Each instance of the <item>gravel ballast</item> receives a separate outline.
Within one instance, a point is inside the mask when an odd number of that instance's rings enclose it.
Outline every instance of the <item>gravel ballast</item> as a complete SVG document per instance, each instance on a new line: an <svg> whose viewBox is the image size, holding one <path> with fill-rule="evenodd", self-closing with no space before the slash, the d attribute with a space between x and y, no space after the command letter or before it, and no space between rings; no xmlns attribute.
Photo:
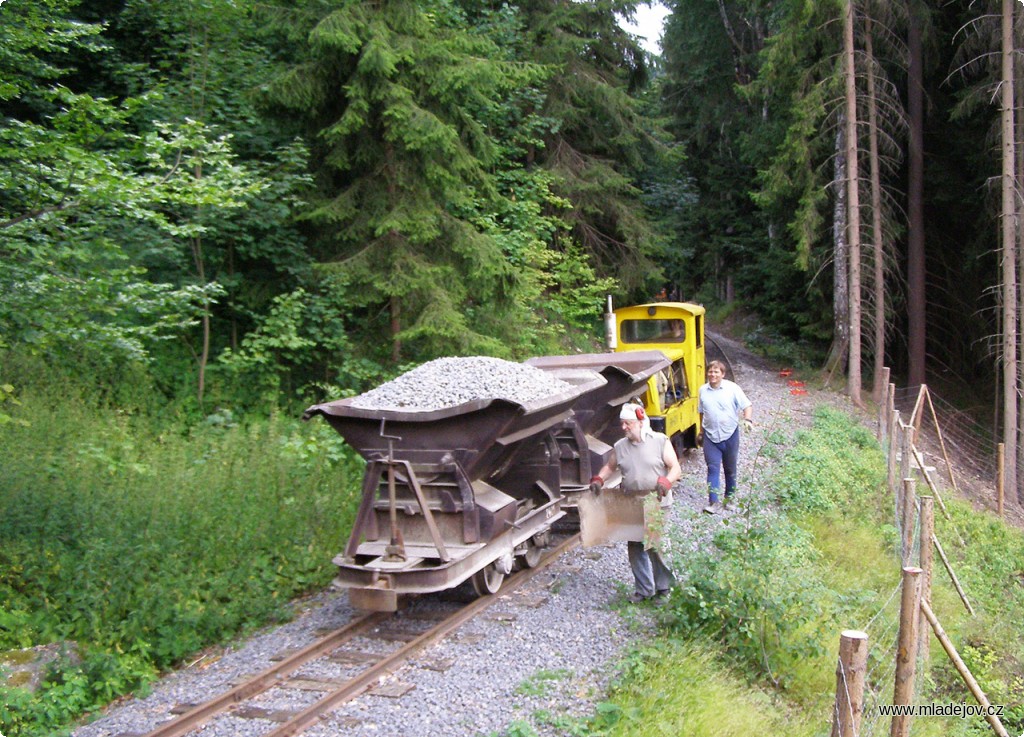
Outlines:
<svg viewBox="0 0 1024 737"><path fill-rule="evenodd" d="M563 734L536 714L591 716L604 697L618 665L631 647L650 639L656 628L655 609L649 605L629 606L624 598L633 588L624 542L567 552L550 572L544 572L514 592L497 594L502 600L387 679L397 696L362 694L304 733L316 737L344 735L409 735L414 737L498 735L523 722L545 737ZM179 704L203 702L273 664L270 658L306 645L327 630L342 626L354 615L343 592L326 591L298 605L296 620L209 655L155 683L148 697L128 700L111 707L103 717L74 731L75 737L109 737L150 731L167 718L169 709ZM736 378L754 404L755 429L742 440L739 497L759 492L777 454L760 453L767 436L790 438L809 423L816 405L845 401L832 394L793 394L786 378L741 356L739 346L716 336L734 363ZM686 576L686 557L735 512L712 516L700 513L706 502L704 461L699 451L686 454L670 517L673 530L673 567L679 579ZM208 726L203 735L257 735L271 730L269 721L234 718ZM311 694L295 689L274 689L259 706L292 710L310 702ZM429 606L430 597L423 597L411 606Z"/></svg>

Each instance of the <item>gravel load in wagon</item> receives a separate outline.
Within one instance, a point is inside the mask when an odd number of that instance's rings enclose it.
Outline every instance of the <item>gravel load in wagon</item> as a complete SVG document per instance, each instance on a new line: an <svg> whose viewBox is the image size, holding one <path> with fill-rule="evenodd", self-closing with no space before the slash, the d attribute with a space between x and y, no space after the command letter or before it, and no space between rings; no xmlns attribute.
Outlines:
<svg viewBox="0 0 1024 737"><path fill-rule="evenodd" d="M487 357L458 357L433 360L361 395L309 407L303 417L322 416L364 458L384 457L390 453L405 460L421 462L435 461L450 454L472 480L486 476L499 464L516 441L538 433L568 417L578 397L603 385L606 381L598 372L577 372L566 380L533 366Z"/></svg>
<svg viewBox="0 0 1024 737"><path fill-rule="evenodd" d="M352 399L350 406L363 409L403 411L431 411L451 408L468 402L498 398L521 404L527 404L572 390L573 386L553 374L525 363L515 363L497 358L476 356L478 357L450 357L435 359Z"/></svg>
<svg viewBox="0 0 1024 737"><path fill-rule="evenodd" d="M670 361L661 351L653 350L613 353L545 356L528 359L527 364L539 368L555 377L568 377L581 370L597 371L605 380L605 384L581 396L574 406L576 422L584 433L594 436L610 444L622 436L617 419L622 403L633 400L644 391L647 379L670 366Z"/></svg>

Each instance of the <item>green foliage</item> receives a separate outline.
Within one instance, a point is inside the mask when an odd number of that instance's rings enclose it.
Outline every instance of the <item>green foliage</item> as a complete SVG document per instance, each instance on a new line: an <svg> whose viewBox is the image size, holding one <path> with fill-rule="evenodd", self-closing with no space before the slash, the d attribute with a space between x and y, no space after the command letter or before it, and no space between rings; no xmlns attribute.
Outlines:
<svg viewBox="0 0 1024 737"><path fill-rule="evenodd" d="M11 384L0 384L0 406L8 403L12 406L17 406L21 403L15 398L15 387ZM16 420L12 419L10 415L3 411L0 411L0 425L15 422L24 425L28 424L26 420L20 419Z"/></svg>
<svg viewBox="0 0 1024 737"><path fill-rule="evenodd" d="M504 209L491 168L497 161L498 149L492 135L477 119L495 108L506 93L537 81L544 72L537 65L509 62L487 36L465 28L457 7L441 1L428 7L343 2L321 15L311 29L304 59L270 85L270 98L280 107L309 121L315 140L314 159L322 194L308 218L326 229L328 260L353 284L352 303L375 312L386 304L392 316L388 326L397 347L407 342L425 357L453 351L491 353L500 351L501 341L481 333L470 317L473 307L482 303L501 305L517 277L487 222L493 210ZM342 105L331 90L340 83L347 92Z"/></svg>
<svg viewBox="0 0 1024 737"><path fill-rule="evenodd" d="M552 682L562 680L571 675L571 671L564 669L557 669L555 670L541 670L531 676L517 687L516 692L528 696L538 696L544 694Z"/></svg>
<svg viewBox="0 0 1024 737"><path fill-rule="evenodd" d="M645 211L640 180L650 162L664 153L659 143L659 123L645 115L641 100L634 94L646 85L648 70L642 49L618 24L618 17L632 15L637 3L621 0L608 3L564 3L547 0L522 6L522 56L553 71L538 87L543 96L540 105L541 119L551 123L537 129L544 143L530 154L553 175L553 191L573 206L564 215L574 239L601 276L614 276L625 291L635 292L659 278L659 265L654 258L662 244Z"/></svg>
<svg viewBox="0 0 1024 737"><path fill-rule="evenodd" d="M798 717L760 690L750 688L728 668L712 642L702 637L690 641L664 640L636 652L627 662L623 678L611 694L611 702L601 706L590 724L590 731L579 733L612 737L623 735L686 735L690 737L715 737L756 733L799 735L815 735L816 720Z"/></svg>
<svg viewBox="0 0 1024 737"><path fill-rule="evenodd" d="M232 376L236 385L250 387L258 392L264 392L272 400L279 393L281 376L286 373L288 365L302 360L310 347L314 346L315 342L301 334L301 323L305 309L307 294L304 290L299 289L294 292L276 297L269 314L261 320L258 326L244 337L238 351L225 350L220 357L220 362Z"/></svg>
<svg viewBox="0 0 1024 737"><path fill-rule="evenodd" d="M121 235L125 222L143 222L174 239L201 237L207 227L200 221L180 217L181 209L205 208L211 212L235 208L261 186L233 162L226 137L213 138L206 128L193 120L177 126L157 123L155 130L141 136L129 131L129 120L141 100L129 100L116 107L105 100L55 87L48 96L59 107L47 124L13 121L0 131L0 244L0 250L9 266L0 277L4 297L0 302L0 339L10 344L21 343L55 359L80 360L86 355L114 360L145 360L153 341L180 336L195 320L200 308L223 291L210 282L178 286L150 281L143 267L134 263ZM207 174L197 179L192 173L203 166Z"/></svg>
<svg viewBox="0 0 1024 737"><path fill-rule="evenodd" d="M8 0L0 6L0 102L7 101L36 92L39 87L46 87L68 70L58 59L74 50L96 51L102 44L97 38L103 28L98 24L84 23L71 17L71 11L78 4L77 0Z"/></svg>
<svg viewBox="0 0 1024 737"><path fill-rule="evenodd" d="M754 497L726 524L696 520L713 532L713 541L676 564L688 574L681 593L658 616L666 627L662 640L625 661L610 707L601 710L616 722L607 730L596 716L586 723L593 734L722 734L740 714L714 712L715 720L703 726L697 717L703 710L690 703L690 693L701 693L701 703L738 703L735 696L715 696L722 662L740 668L754 683L770 683L783 719L801 713L803 725L786 724L779 733L816 733L814 725L829 719L835 689L835 635L845 628L865 629L872 639L868 670L876 674L892 668L891 635L898 622L899 555L891 531L892 500L879 490L883 466L870 434L853 420L830 408L817 409L814 428L798 434L775 475L785 478L787 512L770 512ZM1006 706L1004 723L1014 734L1022 728L1024 637L1018 620L1005 614L1024 605L1020 573L1024 568L1024 535L960 502L946 500L953 520L937 519L937 532L979 614L969 618L941 572L933 580L933 608L992 702ZM922 687L920 702L945 703L970 699L958 674L939 647L931 647L931 678ZM923 734L962 735L987 733L982 719L967 722L926 720L916 724ZM869 678L870 701L884 703L889 685ZM763 697L754 686L735 685L744 696ZM700 660L703 647L717 664ZM653 726L676 718L670 729ZM690 679L679 675L695 669Z"/></svg>
<svg viewBox="0 0 1024 737"><path fill-rule="evenodd" d="M719 3L706 0L680 4L667 21L660 111L680 148L679 163L669 170L685 184L690 198L684 205L659 209L672 241L664 260L668 277L687 297L708 304L734 298L759 315L767 328L787 339L827 344L831 337L830 293L817 282L828 277L808 272L807 245L796 237L802 233L794 220L812 221L802 213L817 215L812 241L818 246L828 231L821 217L829 195L822 182L829 180L819 163L831 153L830 127L822 119L827 108L819 96L807 104L809 123L786 136L796 102L805 91L794 78L823 53L819 48L832 26L817 22L827 14L830 4L734 1ZM775 160L777 176L762 186L759 179Z"/></svg>
<svg viewBox="0 0 1024 737"><path fill-rule="evenodd" d="M822 643L823 607L829 596L828 590L813 573L818 561L808 535L785 518L751 511L742 524L724 528L715 534L713 543L688 556L686 566L690 572L674 611L673 624L682 633L692 635L703 633L719 639L728 650L748 664L763 664L778 685L787 686L794 666L804 660L820 660L824 654Z"/></svg>
<svg viewBox="0 0 1024 737"><path fill-rule="evenodd" d="M967 616L958 597L950 591L944 608L933 607L964 660L992 703L1004 705L1006 709L1002 722L1012 734L1024 731L1024 680L1021 676L1024 659L1024 640L1018 618L1006 615L1024 605L1024 586L1021 581L1024 570L1024 533L1007 525L990 513L978 513L968 504L947 494L944 498L951 520L936 511L936 536L940 539L961 583L977 613L975 617ZM955 668L943 659L937 664L935 678L936 697L956 701L964 698L965 688ZM985 723L979 719L976 726L978 735L984 733Z"/></svg>
<svg viewBox="0 0 1024 737"><path fill-rule="evenodd" d="M605 295L616 290L618 284L613 278L599 278L591 260L569 237L567 223L558 215L569 210L569 202L554 194L554 183L551 173L538 169L531 172L511 171L502 177L502 187L513 193L506 206L487 227L499 242L510 264L519 275L507 304L473 312L474 321L482 332L501 335L508 358L566 351L564 339L574 331L591 331L601 312ZM562 241L564 246L556 251L549 244Z"/></svg>
<svg viewBox="0 0 1024 737"><path fill-rule="evenodd" d="M862 497L865 491L879 493L884 485L884 466L877 442L865 428L850 423L848 416L823 406L815 411L815 426L813 431L799 434L781 469L772 480L771 487L774 494L796 513L825 511L839 506L846 507L853 499Z"/></svg>
<svg viewBox="0 0 1024 737"><path fill-rule="evenodd" d="M515 721L504 731L502 732L500 737L537 737L537 732L528 723L520 721Z"/></svg>
<svg viewBox="0 0 1024 737"><path fill-rule="evenodd" d="M661 211L671 232L673 247L667 254L668 276L688 297L708 302L721 294L725 274L744 274L768 247L765 222L748 194L756 160L747 139L757 136L765 137L771 130L757 105L743 99L736 91L754 72L761 39L750 29L768 26L767 9L753 3L717 3L705 1L681 4L666 22L664 46L665 75L659 87L662 114L667 117L666 126L678 143L677 163L668 170L686 184L689 201ZM727 13L738 35L731 38L724 26L721 13ZM767 276L758 268L760 292Z"/></svg>
<svg viewBox="0 0 1024 737"><path fill-rule="evenodd" d="M240 422L221 412L215 421L188 429L151 416L107 409L72 386L44 394L33 386L24 391L13 418L31 417L31 424L0 424L0 443L5 449L5 479L0 491L0 597L6 602L0 622L0 649L73 639L86 655L81 665L62 663L35 697L13 694L0 723L5 733L23 734L60 725L73 715L96 708L206 645L229 638L242 630L287 617L289 599L325 585L333 574L329 560L343 544L354 513L361 464L335 433L321 423L302 424L280 417Z"/></svg>

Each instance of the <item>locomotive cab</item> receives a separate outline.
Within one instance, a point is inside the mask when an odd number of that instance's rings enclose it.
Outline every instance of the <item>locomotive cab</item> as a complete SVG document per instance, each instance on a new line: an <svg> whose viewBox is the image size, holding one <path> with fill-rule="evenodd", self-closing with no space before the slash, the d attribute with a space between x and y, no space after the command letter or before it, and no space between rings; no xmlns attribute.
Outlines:
<svg viewBox="0 0 1024 737"><path fill-rule="evenodd" d="M656 349L660 351L670 360L670 365L649 378L642 399L653 429L666 434L672 441L678 453L696 446L696 438L700 428L700 417L697 411L697 391L704 381L705 367L704 324L705 307L693 303L679 302L658 302L614 309L614 351L621 352Z"/></svg>

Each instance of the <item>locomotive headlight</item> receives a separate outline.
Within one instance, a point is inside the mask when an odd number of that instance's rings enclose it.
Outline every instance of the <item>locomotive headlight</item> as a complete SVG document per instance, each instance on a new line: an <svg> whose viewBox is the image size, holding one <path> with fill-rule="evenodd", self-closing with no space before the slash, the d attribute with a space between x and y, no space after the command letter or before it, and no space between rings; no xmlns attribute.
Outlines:
<svg viewBox="0 0 1024 737"><path fill-rule="evenodd" d="M655 417L649 416L650 424L653 431L659 432L664 434L666 425L665 417Z"/></svg>

